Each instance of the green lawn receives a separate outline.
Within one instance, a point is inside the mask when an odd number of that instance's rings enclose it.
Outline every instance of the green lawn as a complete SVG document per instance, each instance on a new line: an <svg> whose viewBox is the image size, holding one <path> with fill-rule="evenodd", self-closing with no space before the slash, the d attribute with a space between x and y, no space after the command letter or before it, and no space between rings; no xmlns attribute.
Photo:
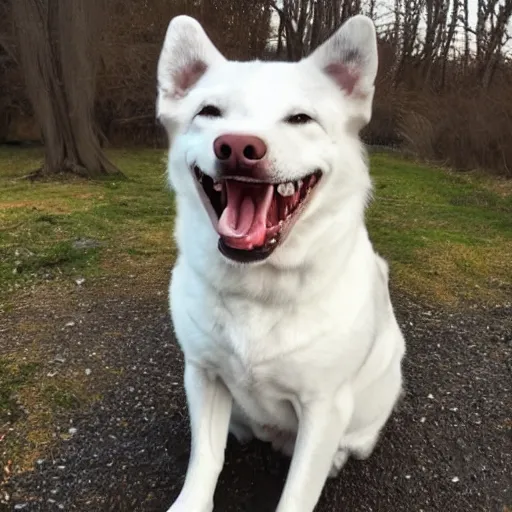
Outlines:
<svg viewBox="0 0 512 512"><path fill-rule="evenodd" d="M512 295L512 182L474 173L462 174L420 165L387 155L375 155L372 160L372 170L375 186L375 200L370 209L368 218L371 235L378 250L390 261L395 285L405 292L432 301L455 305L466 302L491 302L509 300Z"/></svg>
<svg viewBox="0 0 512 512"><path fill-rule="evenodd" d="M77 179L63 182L31 183L19 178L40 164L41 150L35 149L0 148L0 295L6 308L15 289L45 281L56 283L66 280L126 273L157 272L169 267L174 251L172 239L173 202L165 184L165 152L157 150L111 151L110 156L126 175L129 180L92 182ZM394 286L412 296L453 305L466 301L498 301L510 296L512 283L512 183L477 174L459 174L418 164L385 154L372 155L372 173L375 184L375 197L368 214L371 236L379 252L390 261ZM92 247L76 247L76 239L93 240Z"/></svg>
<svg viewBox="0 0 512 512"><path fill-rule="evenodd" d="M0 298L18 288L44 281L58 282L67 279L93 278L100 275L107 276L124 272L150 271L162 263L168 268L172 262L173 246L171 233L174 211L172 197L166 188L164 152L153 150L131 151L112 151L110 156L130 179L91 182L80 179L72 179L61 182L32 183L19 178L40 164L41 150L0 149ZM81 246L77 240L86 241Z"/></svg>

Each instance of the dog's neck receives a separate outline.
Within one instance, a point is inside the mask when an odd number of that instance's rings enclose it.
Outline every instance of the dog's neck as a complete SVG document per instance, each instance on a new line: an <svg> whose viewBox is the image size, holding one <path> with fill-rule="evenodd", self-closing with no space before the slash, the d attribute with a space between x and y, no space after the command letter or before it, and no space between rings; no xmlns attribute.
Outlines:
<svg viewBox="0 0 512 512"><path fill-rule="evenodd" d="M204 219L196 223L198 212L177 201L179 211L176 236L180 253L180 263L188 265L198 279L213 292L227 297L243 295L245 299L270 305L302 301L302 290L308 288L307 300L311 300L315 293L325 293L326 289L339 283L353 258L361 258L372 251L364 221L365 192L360 197L354 196L330 215L322 215L323 220L307 219L295 226L289 237L268 260L256 264L240 265L226 260L217 249L218 236L210 226L204 223Z"/></svg>

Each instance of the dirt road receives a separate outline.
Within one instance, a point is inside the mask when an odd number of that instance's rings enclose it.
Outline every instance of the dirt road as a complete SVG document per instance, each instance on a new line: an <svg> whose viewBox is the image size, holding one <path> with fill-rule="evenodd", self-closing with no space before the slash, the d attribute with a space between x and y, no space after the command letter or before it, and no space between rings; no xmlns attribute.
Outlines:
<svg viewBox="0 0 512 512"><path fill-rule="evenodd" d="M52 447L36 464L34 471L15 476L9 481L10 509L29 511L166 511L179 491L187 464L189 444L188 423L182 385L182 358L174 341L167 311L165 288L139 291L136 286L119 294L114 286L101 297L84 287L66 292L66 311L61 314L42 300L30 313L33 321L54 319L55 331L44 341L49 362L59 353L65 364L88 372L91 390L99 390L101 397L72 417L72 436L60 436L70 424L61 424ZM422 306L394 294L395 307L409 347L405 367L408 394L388 426L374 455L366 462L350 461L337 479L328 482L317 512L487 511L503 512L512 506L512 305L487 309L477 308L451 313ZM230 440L215 500L215 512L274 512L287 470L288 462L257 441L243 448ZM31 334L17 335L18 314L15 310L8 318L11 326L1 350L29 343ZM68 321L73 321L76 328L61 328Z"/></svg>

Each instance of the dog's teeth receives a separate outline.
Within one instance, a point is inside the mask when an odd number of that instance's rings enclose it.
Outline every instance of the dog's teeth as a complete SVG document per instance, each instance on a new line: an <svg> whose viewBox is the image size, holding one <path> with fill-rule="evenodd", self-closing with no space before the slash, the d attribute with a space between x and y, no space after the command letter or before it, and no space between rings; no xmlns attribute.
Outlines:
<svg viewBox="0 0 512 512"><path fill-rule="evenodd" d="M214 183L213 187L215 191L220 192L222 191L222 183L220 182L214 182Z"/></svg>
<svg viewBox="0 0 512 512"><path fill-rule="evenodd" d="M269 242L270 245L273 245L277 243L277 240L274 238L272 238Z"/></svg>
<svg viewBox="0 0 512 512"><path fill-rule="evenodd" d="M292 182L289 182L285 183L278 184L277 191L281 196L286 197L293 195L295 192L295 187L293 183Z"/></svg>
<svg viewBox="0 0 512 512"><path fill-rule="evenodd" d="M300 191L300 189L301 189L303 185L303 181L302 180L298 180L297 183L296 187L296 191Z"/></svg>

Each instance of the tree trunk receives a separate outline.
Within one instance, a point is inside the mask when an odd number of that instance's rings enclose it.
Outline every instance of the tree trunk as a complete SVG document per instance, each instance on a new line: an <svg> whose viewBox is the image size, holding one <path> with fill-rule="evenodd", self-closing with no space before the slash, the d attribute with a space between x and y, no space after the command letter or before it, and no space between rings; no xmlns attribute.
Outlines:
<svg viewBox="0 0 512 512"><path fill-rule="evenodd" d="M452 12L451 19L446 39L444 43L441 60L442 66L440 88L444 89L445 85L446 73L446 67L448 62L449 56L449 51L452 46L453 41L456 29L458 19L459 5L459 0L452 0Z"/></svg>
<svg viewBox="0 0 512 512"><path fill-rule="evenodd" d="M97 52L97 40L99 36L99 23L102 12L101 0L76 0L70 1L48 0L13 0L13 14L17 29L21 61L27 92L42 132L45 148L45 163L38 173L44 175L72 172L88 177L117 174L123 175L106 157L100 146L94 124L94 107Z"/></svg>
<svg viewBox="0 0 512 512"><path fill-rule="evenodd" d="M276 56L281 57L283 45L284 20L283 16L281 12L279 12L279 20L280 18L277 34L277 45Z"/></svg>
<svg viewBox="0 0 512 512"><path fill-rule="evenodd" d="M403 19L400 27L400 13L395 14L396 18L396 22L399 28L400 44L400 51L398 63L395 69L393 83L397 86L401 79L406 63L412 58L418 33L418 26L420 22L423 5L422 0L408 0L403 3ZM400 2L395 1L396 8L400 8Z"/></svg>
<svg viewBox="0 0 512 512"><path fill-rule="evenodd" d="M464 16L464 70L467 75L469 67L470 53L470 44L469 40L470 38L469 19L469 9L468 0L463 0Z"/></svg>
<svg viewBox="0 0 512 512"><path fill-rule="evenodd" d="M394 19L393 40L394 50L395 56L393 65L390 70L390 74L393 86L393 88L397 88L400 80L401 67L402 53L401 55L402 47L402 36L403 34L401 20L401 0L394 0L394 13L395 21Z"/></svg>
<svg viewBox="0 0 512 512"><path fill-rule="evenodd" d="M313 4L313 16L311 26L310 51L316 49L323 41L323 37L322 28L327 28L321 26L324 25L324 20L325 6L323 2L317 2Z"/></svg>
<svg viewBox="0 0 512 512"><path fill-rule="evenodd" d="M368 16L373 20L375 17L375 0L370 0L369 5L368 12Z"/></svg>

